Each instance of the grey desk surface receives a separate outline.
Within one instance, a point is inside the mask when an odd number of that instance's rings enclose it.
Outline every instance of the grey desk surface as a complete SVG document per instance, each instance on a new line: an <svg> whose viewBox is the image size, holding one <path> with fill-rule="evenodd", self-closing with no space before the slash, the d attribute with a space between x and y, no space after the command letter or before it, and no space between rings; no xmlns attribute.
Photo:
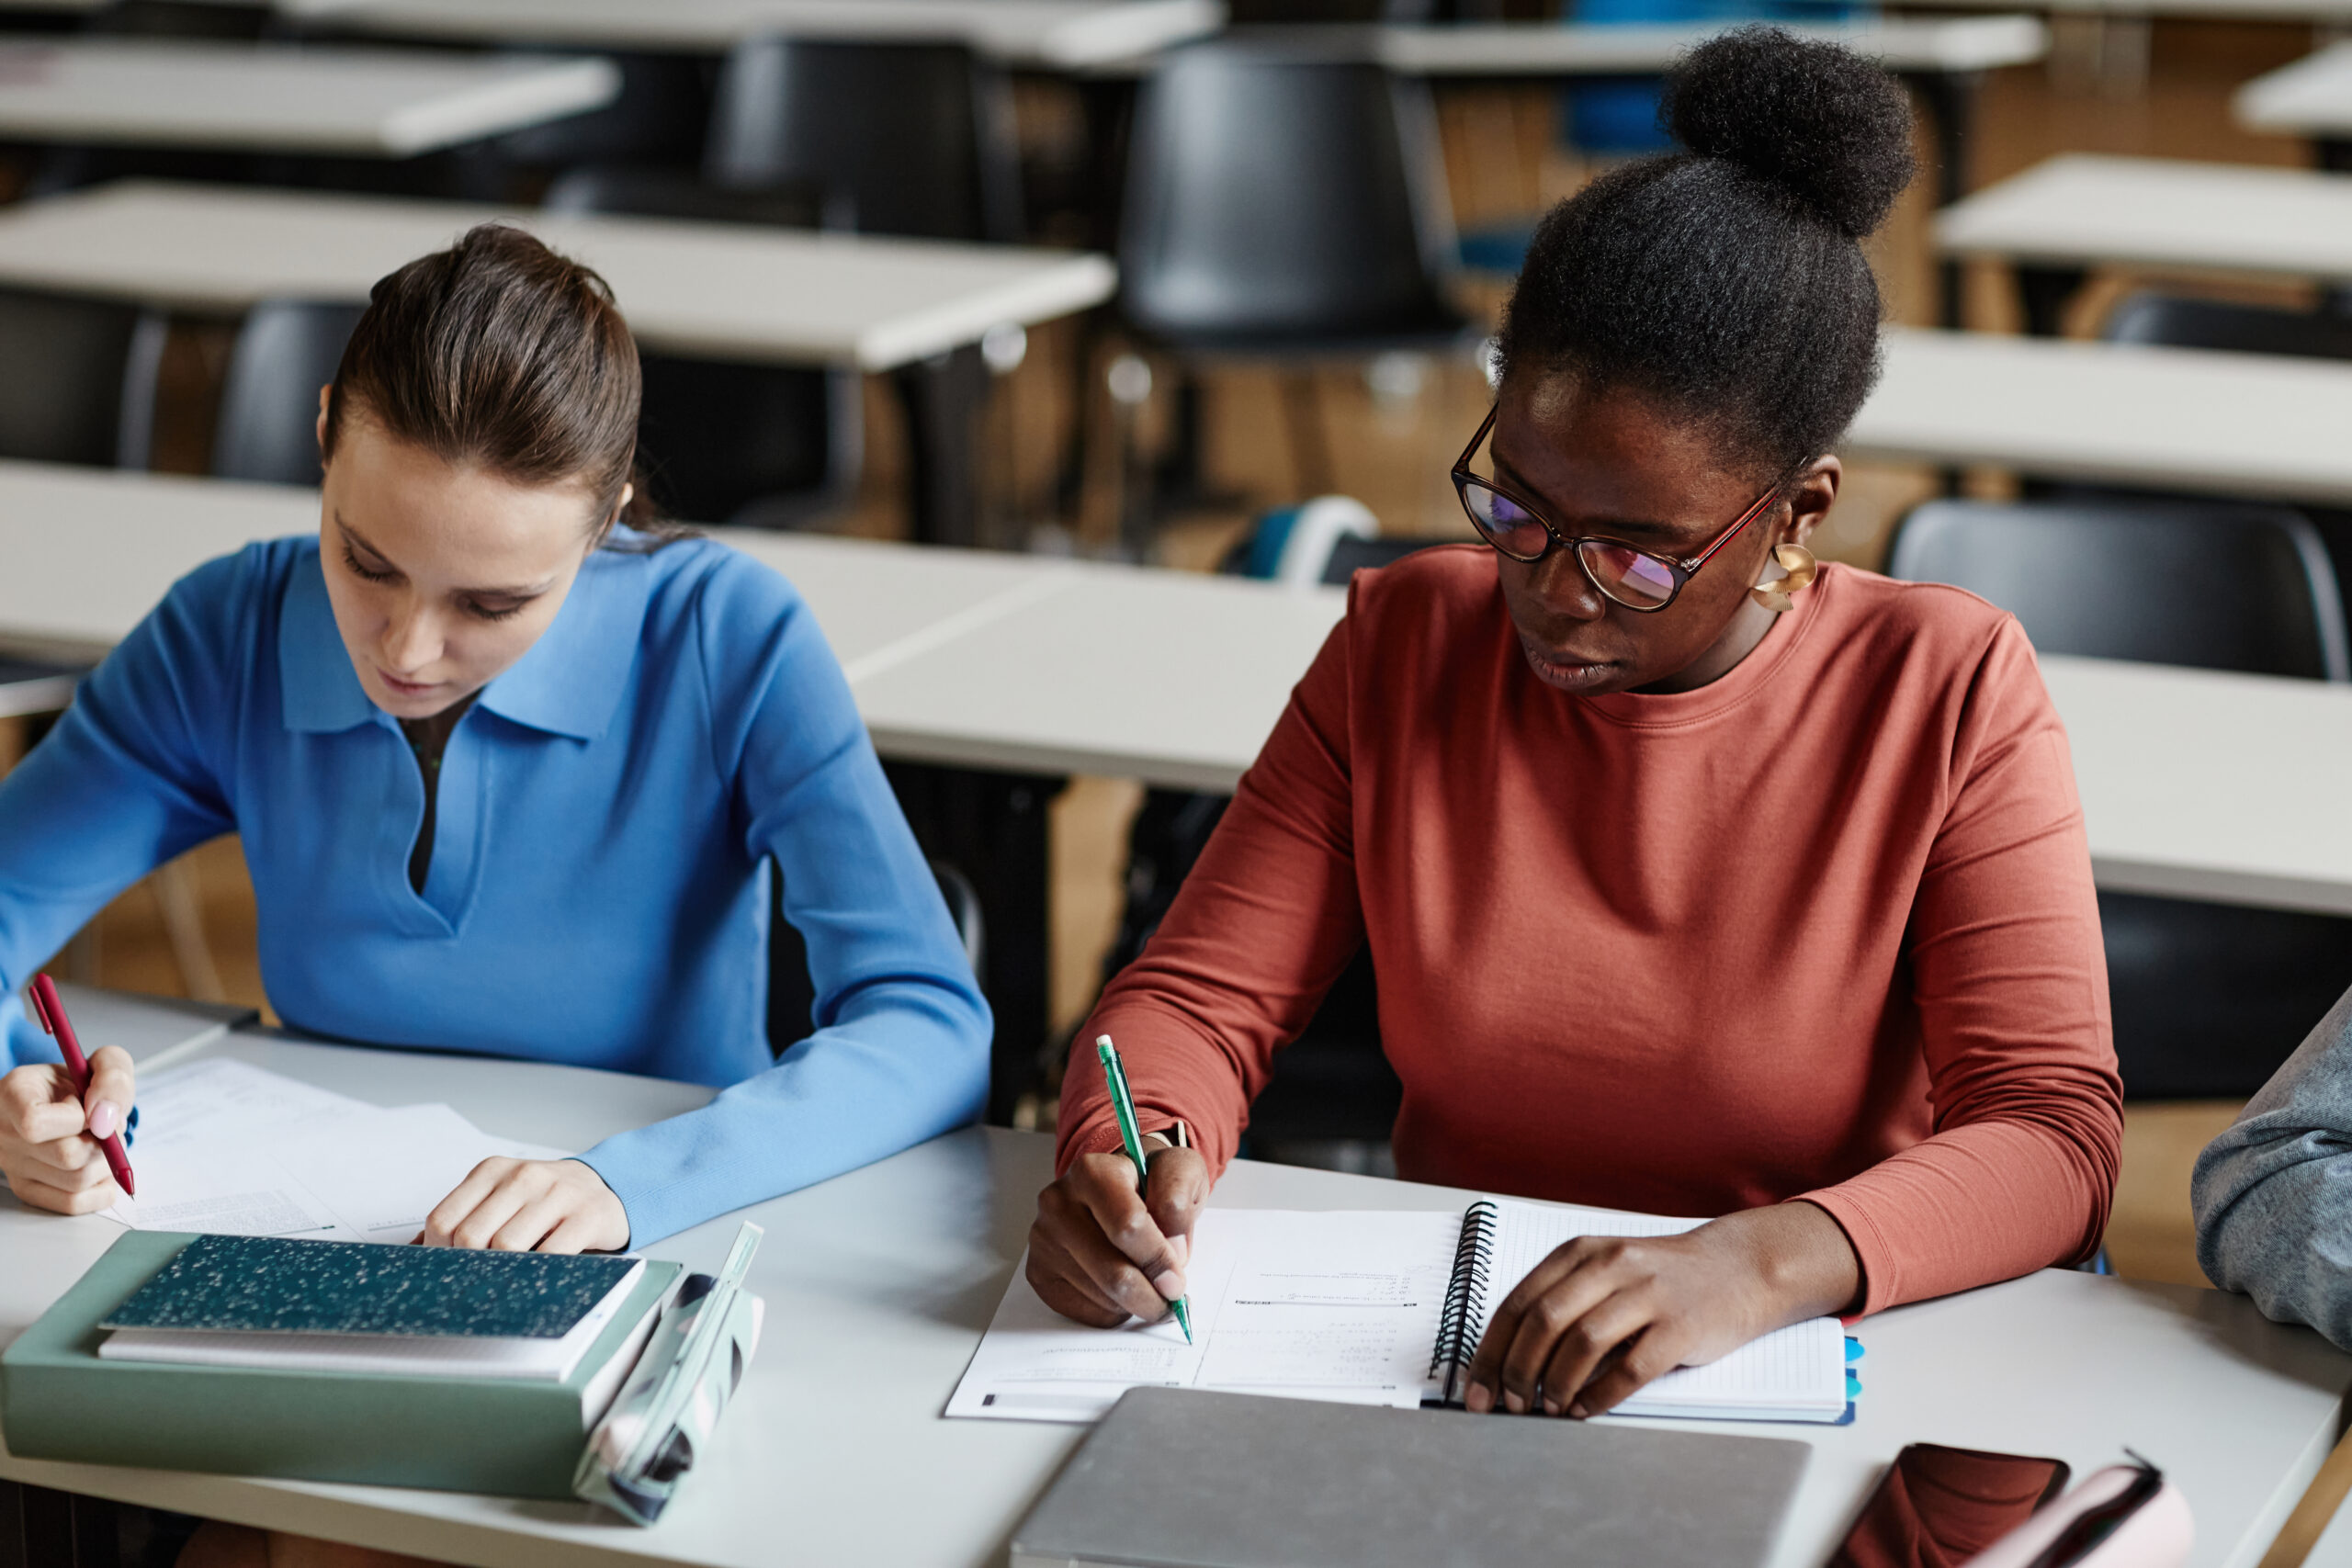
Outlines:
<svg viewBox="0 0 2352 1568"><path fill-rule="evenodd" d="M401 51L121 39L74 39L13 42L0 47L0 138L47 142L103 143L399 158L462 143L600 107L618 95L619 70L604 59L492 59Z"/></svg>
<svg viewBox="0 0 2352 1568"><path fill-rule="evenodd" d="M1227 17L1223 0L662 0L656 5L636 0L280 0L279 10L331 26L394 36L718 52L748 36L778 35L883 41L955 39L1010 63L1065 69L1155 51L1218 30Z"/></svg>
<svg viewBox="0 0 2352 1568"><path fill-rule="evenodd" d="M2262 75L2243 85L2233 97L2234 118L2247 129L2316 138L2340 137L2352 132L2352 45L2337 41L2301 60Z"/></svg>
<svg viewBox="0 0 2352 1568"><path fill-rule="evenodd" d="M1993 466L2041 477L2341 506L2352 502L2352 365L2325 361L1975 333L1891 329L1884 333L1884 376L1838 448L1850 456L1951 467Z"/></svg>
<svg viewBox="0 0 2352 1568"><path fill-rule="evenodd" d="M763 1349L705 1467L660 1528L639 1532L567 1505L59 1464L0 1457L0 1476L471 1563L976 1564L1000 1560L1012 1526L1081 1434L1070 1427L944 1420L939 1416L1020 1255L1036 1190L1050 1175L1050 1141L1041 1135L971 1130L745 1213L767 1228L752 1281L770 1307ZM1775 1560L1776 1568L1810 1568L1823 1561L1886 1460L1913 1439L2060 1456L2082 1472L2113 1461L2127 1442L2159 1460L2182 1485L2198 1517L2197 1564L2252 1564L2334 1442L2352 1362L2307 1331L2267 1324L2241 1298L2055 1271L1882 1315L1862 1325L1864 1393L1855 1426L1756 1427L1811 1444L1814 1457ZM705 1089L582 1070L318 1046L241 1033L211 1049L384 1104L445 1098L487 1130L571 1148L701 1102ZM119 1235L107 1221L36 1215L0 1197L0 1340L34 1318ZM1244 1207L1457 1209L1467 1193L1243 1162L1228 1172L1214 1201ZM648 1249L706 1269L717 1264L736 1224L729 1215Z"/></svg>
<svg viewBox="0 0 2352 1568"><path fill-rule="evenodd" d="M587 217L378 197L129 181L20 204L0 211L0 284L130 299L167 309L234 313L274 295L364 302L378 278L487 220L514 221L602 272L637 336L647 346L727 358L891 369L977 341L998 323L1032 324L1093 306L1112 294L1116 271L1108 258L1089 254L612 216Z"/></svg>
<svg viewBox="0 0 2352 1568"><path fill-rule="evenodd" d="M2071 152L2050 158L1941 209L1933 220L1936 243L1944 254L2072 266L2114 264L2188 273L2352 280L2352 176L2297 169ZM2335 51L2320 57L2331 75L2338 73Z"/></svg>
<svg viewBox="0 0 2352 1568"><path fill-rule="evenodd" d="M1660 73L1697 44L1733 24L1577 25L1535 22L1354 27L1310 26L1253 30L1254 36L1296 49L1363 54L1402 75L1529 79ZM1917 17L1837 24L1789 24L1789 31L1843 44L1901 73L1962 74L2040 61L2049 51L2048 28L2036 16L2015 15L1966 17ZM1127 70L1144 69L1148 58L1124 62Z"/></svg>

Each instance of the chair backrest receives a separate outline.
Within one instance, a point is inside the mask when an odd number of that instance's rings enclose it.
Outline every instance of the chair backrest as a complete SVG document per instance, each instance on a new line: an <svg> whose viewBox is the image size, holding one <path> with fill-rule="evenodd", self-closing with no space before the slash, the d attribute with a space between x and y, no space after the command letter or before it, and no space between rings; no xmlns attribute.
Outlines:
<svg viewBox="0 0 2352 1568"><path fill-rule="evenodd" d="M655 502L665 513L696 522L789 527L845 504L858 479L862 460L862 391L857 376L847 372L691 357L639 350L643 385L639 457ZM804 180L784 181L770 188L720 189L667 170L591 164L564 173L548 189L547 204L558 210L693 219L707 221L813 227L825 212L817 187Z"/></svg>
<svg viewBox="0 0 2352 1568"><path fill-rule="evenodd" d="M1442 545L1461 542L1458 537L1422 537L1388 536L1373 537L1344 537L1335 540L1324 566L1321 581L1328 585L1346 585L1357 571L1388 566L1419 550Z"/></svg>
<svg viewBox="0 0 2352 1568"><path fill-rule="evenodd" d="M211 472L217 478L311 486L320 482L320 455L315 433L321 389L332 381L363 308L355 304L270 299L248 310L231 351L215 432Z"/></svg>
<svg viewBox="0 0 2352 1568"><path fill-rule="evenodd" d="M2115 343L2325 358L2352 358L2352 316L2323 311L2301 311L2143 291L2127 296L2109 315L2101 336Z"/></svg>
<svg viewBox="0 0 2352 1568"><path fill-rule="evenodd" d="M1171 51L1141 89L1130 144L1126 201L1119 242L1123 310L1141 331L1173 341L1232 338L1359 339L1430 333L1453 316L1439 282L1454 263L1455 237L1444 201L1430 101L1425 85L1396 79L1373 62L1310 56L1273 42L1216 41Z"/></svg>
<svg viewBox="0 0 2352 1568"><path fill-rule="evenodd" d="M706 148L705 175L722 187L757 187L785 182L813 182L847 207L859 231L946 239L1008 242L1020 239L1023 224L1009 85L1001 73L957 44L888 44L765 38L744 40L730 52L721 71Z"/></svg>
<svg viewBox="0 0 2352 1568"><path fill-rule="evenodd" d="M2016 615L2038 650L2339 681L2352 679L2341 597L2325 549L2311 522L2293 511L2219 502L2087 501L2005 502L1934 501L1914 508L1896 534L1888 562L1889 575L1906 580L1946 582L1970 590Z"/></svg>
<svg viewBox="0 0 2352 1568"><path fill-rule="evenodd" d="M701 221L800 228L851 227L846 202L829 213L822 188L810 181L786 181L753 189L712 186L687 171L646 164L595 163L576 165L562 172L548 186L541 204L548 211L574 214L620 213Z"/></svg>
<svg viewBox="0 0 2352 1568"><path fill-rule="evenodd" d="M164 317L129 305L14 290L0 290L0 457L135 468L146 467L151 442L157 375L167 333Z"/></svg>
<svg viewBox="0 0 2352 1568"><path fill-rule="evenodd" d="M616 96L604 107L504 133L492 141L499 159L550 168L593 161L659 162L691 168L702 157L712 97L714 62L696 54L597 51L619 70L620 85ZM509 44L501 51L526 58L577 54L576 46L559 42L543 45ZM187 0L169 0L185 7Z"/></svg>
<svg viewBox="0 0 2352 1568"><path fill-rule="evenodd" d="M807 1036L813 1025L814 990L805 938L784 916L782 877L770 861L771 904L770 967L767 1025L772 1050L779 1054ZM980 899L973 882L959 869L948 862L934 860L929 863L967 961L976 976L985 976L985 920Z"/></svg>

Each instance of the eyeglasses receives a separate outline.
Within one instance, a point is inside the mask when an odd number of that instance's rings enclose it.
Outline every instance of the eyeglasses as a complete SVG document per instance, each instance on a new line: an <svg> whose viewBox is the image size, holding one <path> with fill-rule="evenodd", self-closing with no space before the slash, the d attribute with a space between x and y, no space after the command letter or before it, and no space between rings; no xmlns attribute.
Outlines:
<svg viewBox="0 0 2352 1568"><path fill-rule="evenodd" d="M1570 550L1593 588L1612 602L1635 612L1652 613L1668 608L1697 570L1776 502L1787 479L1777 481L1699 553L1688 558L1663 556L1604 536L1569 536L1543 514L1539 507L1498 482L1472 473L1469 463L1496 423L1497 410L1490 411L1453 468L1451 476L1464 509L1483 539L1503 556L1527 565L1539 561L1556 547Z"/></svg>

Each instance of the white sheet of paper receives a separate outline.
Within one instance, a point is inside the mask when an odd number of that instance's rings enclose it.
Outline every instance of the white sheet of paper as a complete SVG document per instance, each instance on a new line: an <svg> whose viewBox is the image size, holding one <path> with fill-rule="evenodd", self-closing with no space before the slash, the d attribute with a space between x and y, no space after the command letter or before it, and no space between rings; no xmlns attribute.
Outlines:
<svg viewBox="0 0 2352 1568"><path fill-rule="evenodd" d="M131 1228L406 1244L421 1231L425 1215L484 1157L558 1158L566 1153L485 1134L445 1103L383 1110L235 1061L203 1062L163 1075L140 1089L141 1127L131 1154L141 1192L105 1212Z"/></svg>
<svg viewBox="0 0 2352 1568"><path fill-rule="evenodd" d="M1187 1280L1195 1344L1189 1346L1172 1320L1093 1330L1061 1317L1046 1305L1027 1282L1025 1258L945 1412L950 1416L1067 1421L1097 1419L1130 1386L1186 1386L1403 1406L1417 1405L1429 1389L1427 1375L1461 1216L1448 1213L1210 1210L1200 1219Z"/></svg>

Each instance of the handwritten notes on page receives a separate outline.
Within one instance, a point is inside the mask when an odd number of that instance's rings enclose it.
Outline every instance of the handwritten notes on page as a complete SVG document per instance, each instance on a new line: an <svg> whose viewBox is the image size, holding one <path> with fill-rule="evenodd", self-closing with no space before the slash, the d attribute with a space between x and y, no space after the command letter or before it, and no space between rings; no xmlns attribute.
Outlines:
<svg viewBox="0 0 2352 1568"><path fill-rule="evenodd" d="M1195 1387L1411 1407L1429 1391L1428 1372L1460 1220L1459 1213L1211 1210L1202 1216L1187 1276L1196 1342L1189 1347L1172 1320L1092 1330L1054 1314L1028 1285L1024 1259L946 1411L950 1416L1067 1421L1097 1419L1127 1388L1143 1385Z"/></svg>

